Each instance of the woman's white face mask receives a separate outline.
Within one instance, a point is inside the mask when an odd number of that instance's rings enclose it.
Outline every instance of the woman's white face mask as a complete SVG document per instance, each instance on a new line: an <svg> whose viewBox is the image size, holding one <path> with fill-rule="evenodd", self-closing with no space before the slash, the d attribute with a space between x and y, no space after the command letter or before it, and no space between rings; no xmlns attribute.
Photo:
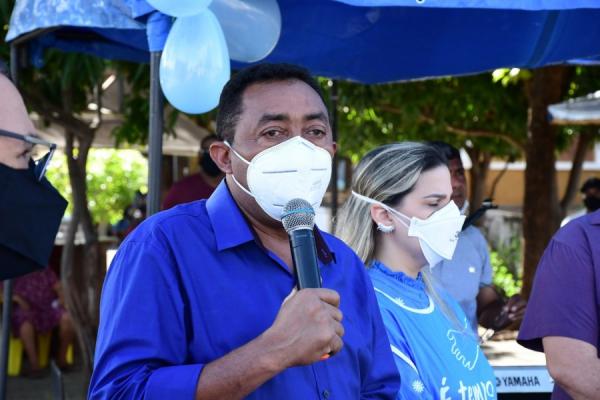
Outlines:
<svg viewBox="0 0 600 400"><path fill-rule="evenodd" d="M426 219L422 219L415 217L409 217L402 213L380 202L359 194L353 191L352 194L356 197L364 201L381 206L398 219L398 221L408 228L408 236L418 238L422 252L429 266L433 267L444 259L450 260L454 254L460 233L466 217L462 215L455 203L451 201L442 208L433 213Z"/></svg>
<svg viewBox="0 0 600 400"><path fill-rule="evenodd" d="M250 162L234 150L228 142L224 142L239 159L248 164L247 173L248 190L239 183L233 174L231 175L233 180L241 190L253 197L266 214L280 222L283 209L290 200L300 198L309 202L315 210L319 207L330 181L332 159L330 153L299 136L297 136L260 152Z"/></svg>

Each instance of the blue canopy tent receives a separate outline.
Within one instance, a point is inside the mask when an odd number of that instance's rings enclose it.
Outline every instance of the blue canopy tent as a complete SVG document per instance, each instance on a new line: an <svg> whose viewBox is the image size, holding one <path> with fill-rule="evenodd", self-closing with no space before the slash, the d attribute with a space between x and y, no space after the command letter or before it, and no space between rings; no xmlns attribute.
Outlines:
<svg viewBox="0 0 600 400"><path fill-rule="evenodd" d="M592 0L335 0L312 2L301 0L279 0L282 17L281 39L266 61L298 63L306 67L314 74L337 79L346 79L367 83L378 83L440 76L472 74L502 67L533 68L574 59L587 59L600 56L600 2ZM18 46L28 46L32 63L41 64L43 49L51 47L112 58L151 63L151 97L148 213L158 211L158 202L162 132L162 108L157 66L171 22L171 18L157 12L143 0L17 0L6 40L12 43L14 55ZM12 57L13 69L16 77L16 57ZM243 67L241 63L232 63L233 68Z"/></svg>
<svg viewBox="0 0 600 400"><path fill-rule="evenodd" d="M338 79L349 79L366 83L377 83L439 76L471 74L501 67L533 68L576 58L586 58L600 55L598 18L600 14L600 3L595 0L540 0L520 1L480 0L476 1L444 0L336 0L307 3L301 0L279 0L282 16L282 33L278 44L266 61L283 61L304 65L317 75ZM21 0L17 2L6 41L21 41L22 37L40 29L53 29L37 36L33 42L41 48L54 47L69 51L79 51L108 58L149 62L149 51L161 50L170 25L169 16L151 14L156 11L143 0L84 1L80 0L60 1ZM69 5L56 12L56 2ZM233 68L243 66L234 62Z"/></svg>
<svg viewBox="0 0 600 400"><path fill-rule="evenodd" d="M278 44L265 61L299 63L317 75L369 83L378 83L440 76L472 74L502 67L533 68L574 59L584 59L600 55L600 2L593 0L334 0L308 3L302 0L279 0L282 16L282 32ZM153 52L157 64L171 25L171 18L159 13L144 0L87 1L83 0L17 0L6 40L15 44L28 43L34 64L41 64L43 49L50 47L96 55L103 57L150 63ZM161 131L160 93L156 70L154 75L151 106L149 212L158 211L158 185L161 136L153 131ZM243 67L241 63L232 63L233 68Z"/></svg>

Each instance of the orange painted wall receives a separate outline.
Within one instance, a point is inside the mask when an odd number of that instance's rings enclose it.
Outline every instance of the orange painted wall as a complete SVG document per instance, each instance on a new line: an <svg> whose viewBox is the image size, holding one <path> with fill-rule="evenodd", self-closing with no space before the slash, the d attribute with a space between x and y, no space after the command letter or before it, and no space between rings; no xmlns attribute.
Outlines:
<svg viewBox="0 0 600 400"><path fill-rule="evenodd" d="M494 202L502 207L519 208L522 206L524 193L524 171L520 170L508 170L501 179L497 185L494 197ZM557 171L557 176L559 191L561 197L566 187L569 175L569 171ZM492 184L494 179L501 171L491 170L486 181L486 196L490 194ZM594 176L600 177L600 171L583 171L581 180L578 187L588 178ZM582 202L577 197L573 205L579 206Z"/></svg>

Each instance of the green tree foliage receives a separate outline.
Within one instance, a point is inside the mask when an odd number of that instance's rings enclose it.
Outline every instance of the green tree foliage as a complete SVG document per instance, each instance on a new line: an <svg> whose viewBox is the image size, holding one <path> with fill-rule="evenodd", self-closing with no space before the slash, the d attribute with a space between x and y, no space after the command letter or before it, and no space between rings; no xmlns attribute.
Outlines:
<svg viewBox="0 0 600 400"><path fill-rule="evenodd" d="M88 205L95 223L104 222L114 224L122 217L122 213L125 207L131 204L136 190L147 191L147 161L137 150L92 149L89 154L86 178L89 192ZM57 157L53 159L52 164L47 173L48 178L62 195L70 197L72 192L70 184L66 162L64 157ZM65 214L70 215L72 211L71 202Z"/></svg>
<svg viewBox="0 0 600 400"><path fill-rule="evenodd" d="M493 278L494 285L502 290L507 297L520 293L522 285L522 281L520 277L522 273L522 255L520 238L514 237L508 244L490 252L490 261L494 273Z"/></svg>
<svg viewBox="0 0 600 400"><path fill-rule="evenodd" d="M338 112L340 151L355 161L368 150L381 144L404 140L443 140L461 147L468 145L491 151L494 155L515 157L521 153L520 142L526 132L526 100L521 90L514 86L504 86L494 81L489 73L474 76L369 86L347 82L338 82L339 93Z"/></svg>

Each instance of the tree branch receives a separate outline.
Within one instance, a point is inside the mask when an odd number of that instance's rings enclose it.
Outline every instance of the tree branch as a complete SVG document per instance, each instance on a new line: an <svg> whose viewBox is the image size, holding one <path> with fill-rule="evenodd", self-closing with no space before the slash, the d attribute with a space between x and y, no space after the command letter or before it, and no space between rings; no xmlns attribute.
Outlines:
<svg viewBox="0 0 600 400"><path fill-rule="evenodd" d="M503 140L513 147L518 149L522 152L526 151L523 143L505 133L481 130L470 130L459 128L447 124L443 126L448 132L463 136L497 138ZM389 104L379 104L378 107L383 111L395 114L401 114L403 113L401 109ZM425 115L421 115L419 120L431 124L436 124L435 119Z"/></svg>
<svg viewBox="0 0 600 400"><path fill-rule="evenodd" d="M85 139L86 137L93 136L95 130L92 128L85 122L75 117L71 114L65 112L58 107L49 103L38 95L28 92L22 92L26 103L30 107L44 118L57 124L69 130L79 138L77 139Z"/></svg>
<svg viewBox="0 0 600 400"><path fill-rule="evenodd" d="M507 171L510 163L514 161L512 157L508 157L502 169L497 175L494 179L491 186L490 193L488 197L492 199L495 197L496 188L499 183L501 179Z"/></svg>
<svg viewBox="0 0 600 400"><path fill-rule="evenodd" d="M523 143L513 138L509 135L504 133L491 131L479 130L471 130L459 128L449 125L445 125L445 128L448 132L463 136L472 137L484 137L495 138L503 140L513 147L518 149L523 152L525 151L525 147ZM421 120L428 123L433 124L435 123L435 120L429 117L421 116Z"/></svg>

